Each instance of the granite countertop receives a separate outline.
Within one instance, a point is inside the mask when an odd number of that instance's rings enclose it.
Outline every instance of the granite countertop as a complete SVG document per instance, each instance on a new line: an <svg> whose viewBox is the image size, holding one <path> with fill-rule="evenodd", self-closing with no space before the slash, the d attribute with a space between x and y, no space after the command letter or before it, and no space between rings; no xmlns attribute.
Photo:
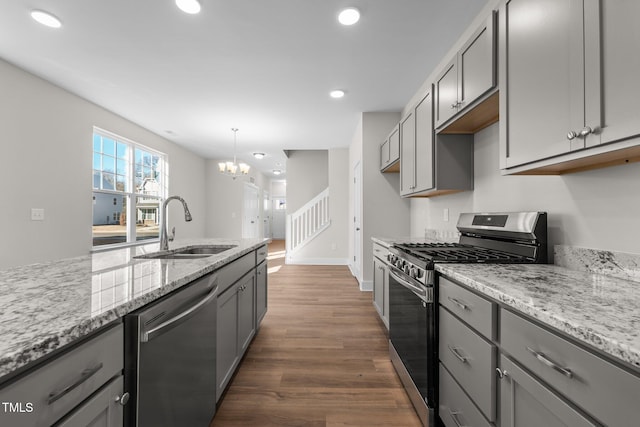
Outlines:
<svg viewBox="0 0 640 427"><path fill-rule="evenodd" d="M488 264L436 264L437 271L510 307L519 311L623 361L640 369L640 283L626 279L595 273L573 270L556 265Z"/></svg>
<svg viewBox="0 0 640 427"><path fill-rule="evenodd" d="M99 252L90 255L45 263L22 266L0 271L0 383L3 377L121 317L267 243L270 239L183 239L170 243L171 250L196 245L236 245L236 247L209 257L193 259L142 259L133 257L159 251L158 243Z"/></svg>

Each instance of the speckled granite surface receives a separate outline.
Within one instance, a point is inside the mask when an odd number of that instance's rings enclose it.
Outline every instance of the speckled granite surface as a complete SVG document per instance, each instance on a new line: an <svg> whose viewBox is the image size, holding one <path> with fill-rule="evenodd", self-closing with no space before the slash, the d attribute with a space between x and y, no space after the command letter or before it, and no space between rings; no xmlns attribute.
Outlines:
<svg viewBox="0 0 640 427"><path fill-rule="evenodd" d="M577 271L554 265L458 264L436 264L437 271L497 300L504 304L541 321L608 354L640 368L640 283L606 275Z"/></svg>
<svg viewBox="0 0 640 427"><path fill-rule="evenodd" d="M607 275L640 282L640 255L636 254L608 251L562 245L556 245L554 248L554 264L575 270Z"/></svg>
<svg viewBox="0 0 640 427"><path fill-rule="evenodd" d="M0 378L65 345L184 285L265 244L268 239L183 239L170 243L171 250L194 245L238 245L232 249L209 257L189 260L136 259L135 256L147 254L158 250L158 243L96 253L91 255L52 262L25 266L0 271Z"/></svg>

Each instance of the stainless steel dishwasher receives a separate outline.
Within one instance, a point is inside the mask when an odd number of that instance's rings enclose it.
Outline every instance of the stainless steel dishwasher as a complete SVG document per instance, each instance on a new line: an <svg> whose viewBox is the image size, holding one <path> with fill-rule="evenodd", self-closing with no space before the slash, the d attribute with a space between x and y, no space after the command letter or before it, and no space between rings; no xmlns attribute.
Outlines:
<svg viewBox="0 0 640 427"><path fill-rule="evenodd" d="M125 317L125 382L133 400L126 406L125 425L145 427L176 426L208 426L215 414L216 398L216 356L217 276L209 274L147 306Z"/></svg>

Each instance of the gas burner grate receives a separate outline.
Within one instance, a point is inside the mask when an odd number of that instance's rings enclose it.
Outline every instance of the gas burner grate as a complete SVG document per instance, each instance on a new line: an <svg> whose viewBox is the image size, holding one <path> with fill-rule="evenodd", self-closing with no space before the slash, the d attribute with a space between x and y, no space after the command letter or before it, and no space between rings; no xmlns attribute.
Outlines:
<svg viewBox="0 0 640 427"><path fill-rule="evenodd" d="M393 245L399 250L420 260L438 262L456 262L460 263L485 262L493 262L497 263L504 262L512 263L525 262L531 262L531 258L497 250L456 243L435 243L431 244L423 243L404 243Z"/></svg>

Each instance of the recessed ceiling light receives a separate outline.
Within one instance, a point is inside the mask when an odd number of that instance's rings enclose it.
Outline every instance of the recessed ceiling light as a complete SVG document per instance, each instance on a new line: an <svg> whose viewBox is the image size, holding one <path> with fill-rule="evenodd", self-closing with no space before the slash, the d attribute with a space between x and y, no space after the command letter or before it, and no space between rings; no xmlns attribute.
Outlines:
<svg viewBox="0 0 640 427"><path fill-rule="evenodd" d="M354 24L358 22L360 18L360 13L358 9L351 7L345 9L340 12L338 16L338 20L342 25L349 26Z"/></svg>
<svg viewBox="0 0 640 427"><path fill-rule="evenodd" d="M275 175L279 175L283 172L282 171L278 169L274 169L276 170L273 170L273 174Z"/></svg>
<svg viewBox="0 0 640 427"><path fill-rule="evenodd" d="M40 10L31 10L31 17L39 23L43 25L47 26L51 28L60 28L62 25L61 21L55 16L50 13Z"/></svg>
<svg viewBox="0 0 640 427"><path fill-rule="evenodd" d="M344 97L345 93L343 90L334 90L329 93L329 95L333 98L340 98Z"/></svg>
<svg viewBox="0 0 640 427"><path fill-rule="evenodd" d="M260 159L259 160L264 158L265 157L265 153L258 152L254 152L253 155L256 159Z"/></svg>
<svg viewBox="0 0 640 427"><path fill-rule="evenodd" d="M175 0L176 5L184 12L190 14L198 14L201 10L201 5L199 0Z"/></svg>

